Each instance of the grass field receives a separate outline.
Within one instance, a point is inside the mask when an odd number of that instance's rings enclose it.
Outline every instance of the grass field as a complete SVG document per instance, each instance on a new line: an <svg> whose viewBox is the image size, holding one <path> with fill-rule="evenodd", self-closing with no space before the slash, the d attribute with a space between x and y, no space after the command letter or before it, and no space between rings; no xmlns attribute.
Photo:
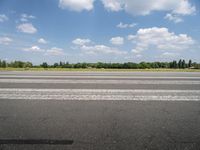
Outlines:
<svg viewBox="0 0 200 150"><path fill-rule="evenodd" d="M0 71L87 71L85 72L90 71L95 71L100 72L107 71L112 72L116 71L123 72L136 72L140 71L143 72L200 72L200 69L99 69L91 68L83 69L79 69L71 68L73 69L67 68L50 68L46 69L42 68L0 68Z"/></svg>

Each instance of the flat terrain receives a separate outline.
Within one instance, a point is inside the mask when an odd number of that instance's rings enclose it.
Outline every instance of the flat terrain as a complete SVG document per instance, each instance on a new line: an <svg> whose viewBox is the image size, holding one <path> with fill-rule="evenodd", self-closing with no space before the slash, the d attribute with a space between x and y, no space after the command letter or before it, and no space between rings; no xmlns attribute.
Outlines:
<svg viewBox="0 0 200 150"><path fill-rule="evenodd" d="M179 150L200 150L200 73L196 72L56 72L52 71L44 72L38 72L28 71L24 72L12 71L2 71L0 74L0 150L18 150L37 149L60 150L65 149L74 150L78 149L85 150Z"/></svg>
<svg viewBox="0 0 200 150"><path fill-rule="evenodd" d="M147 69L112 69L96 68L16 68L9 67L5 68L0 68L0 71L60 71L77 72L81 71L82 72L107 72L105 71L114 72L200 72L200 69L187 69L189 68L181 69L177 69L163 68L159 68L155 69L157 68Z"/></svg>

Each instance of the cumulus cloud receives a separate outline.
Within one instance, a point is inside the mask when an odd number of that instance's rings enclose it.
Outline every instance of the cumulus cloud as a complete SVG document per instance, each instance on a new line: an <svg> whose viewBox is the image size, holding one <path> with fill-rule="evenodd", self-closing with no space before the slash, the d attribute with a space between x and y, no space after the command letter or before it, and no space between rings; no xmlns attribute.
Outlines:
<svg viewBox="0 0 200 150"><path fill-rule="evenodd" d="M169 51L175 50L173 51L181 50L185 50L187 49L195 43L193 39L189 36L185 34L181 34L177 35L175 33L171 32L169 32L167 28L163 28L154 27L152 28L139 29L136 35L131 35L134 36L134 43L136 43L136 45L134 49L131 51L134 53L139 53L145 50L147 50L151 48L159 50L167 51L171 50Z"/></svg>
<svg viewBox="0 0 200 150"><path fill-rule="evenodd" d="M104 54L102 55L107 54L112 54L117 55L126 54L127 52L119 50L119 49L112 47L107 46L102 44L98 45L99 44L95 45L90 39L82 39L78 38L72 41L72 43L78 46L78 47L83 53L88 54L93 54L95 55L100 54L98 55Z"/></svg>
<svg viewBox="0 0 200 150"><path fill-rule="evenodd" d="M188 15L189 15L193 14L196 10L195 6L194 6L187 0L139 0L141 1L135 0L102 0L102 2L105 8L110 11L117 11L124 10L128 13L134 15L147 15L154 11L169 11L175 14Z"/></svg>
<svg viewBox="0 0 200 150"><path fill-rule="evenodd" d="M20 21L25 22L26 22L30 19L35 19L36 17L32 15L22 14L21 15Z"/></svg>
<svg viewBox="0 0 200 150"><path fill-rule="evenodd" d="M136 58L139 58L144 57L140 54L135 55Z"/></svg>
<svg viewBox="0 0 200 150"><path fill-rule="evenodd" d="M192 3L188 0L139 0L141 1L135 0L101 0L106 10L111 11L117 12L118 11L122 11L122 10L132 15L148 15L153 12L156 11L162 11L166 12L167 11L172 16L167 15L165 18L175 22L176 23L181 22L182 20L182 16L195 14L196 10L195 6L191 4ZM89 11L93 9L95 0L59 0L59 7L63 9L68 9L74 11L80 12L84 10L85 10ZM136 25L134 24L125 24L121 23L117 25L120 28L124 28L133 27Z"/></svg>
<svg viewBox="0 0 200 150"><path fill-rule="evenodd" d="M7 37L0 37L0 44L7 45L9 45L13 40L11 38Z"/></svg>
<svg viewBox="0 0 200 150"><path fill-rule="evenodd" d="M93 4L94 0L59 0L59 7L63 9L68 9L74 11L80 12L84 10L85 10L89 11L93 9Z"/></svg>
<svg viewBox="0 0 200 150"><path fill-rule="evenodd" d="M121 22L116 26L119 28L125 29L126 28L132 28L136 26L138 24L134 23L129 24L125 24Z"/></svg>
<svg viewBox="0 0 200 150"><path fill-rule="evenodd" d="M110 39L110 42L114 45L123 45L124 43L124 39L125 38L121 37L117 36L119 37L114 37Z"/></svg>
<svg viewBox="0 0 200 150"><path fill-rule="evenodd" d="M134 35L128 35L127 38L129 40L133 40L137 37Z"/></svg>
<svg viewBox="0 0 200 150"><path fill-rule="evenodd" d="M122 0L102 0L102 2L105 8L109 11L119 11L123 9L123 5Z"/></svg>
<svg viewBox="0 0 200 150"><path fill-rule="evenodd" d="M195 6L193 6L186 0L182 0L176 9L174 9L171 13L165 14L167 15L163 18L170 20L168 21L173 21L174 23L178 23L183 22L182 16L189 15L190 15L194 14L196 10Z"/></svg>
<svg viewBox="0 0 200 150"><path fill-rule="evenodd" d="M38 43L43 44L47 44L47 41L45 39L41 38L39 40L38 38Z"/></svg>
<svg viewBox="0 0 200 150"><path fill-rule="evenodd" d="M131 52L135 54L139 54L141 51L136 49L132 49Z"/></svg>
<svg viewBox="0 0 200 150"><path fill-rule="evenodd" d="M81 49L84 53L89 54L111 54L118 55L127 54L127 52L119 50L118 49L103 45L96 45L88 46L85 45L81 46Z"/></svg>
<svg viewBox="0 0 200 150"><path fill-rule="evenodd" d="M0 14L0 22L4 22L8 20L8 17L4 14Z"/></svg>
<svg viewBox="0 0 200 150"><path fill-rule="evenodd" d="M46 51L42 49L38 46L37 45L27 48L22 49L27 52L42 52Z"/></svg>
<svg viewBox="0 0 200 150"><path fill-rule="evenodd" d="M192 6L191 3L190 4L188 0L180 0L182 1L179 0L180 2L178 6L173 11L174 14L189 15L194 14L196 10L195 6Z"/></svg>
<svg viewBox="0 0 200 150"><path fill-rule="evenodd" d="M17 28L20 32L28 33L29 34L33 34L37 32L37 29L30 23L25 23L18 25Z"/></svg>
<svg viewBox="0 0 200 150"><path fill-rule="evenodd" d="M56 56L61 56L66 54L64 52L63 49L55 47L52 48L47 50L46 51L45 55Z"/></svg>
<svg viewBox="0 0 200 150"><path fill-rule="evenodd" d="M173 21L174 23L178 23L183 22L183 20L179 15L173 14L167 13L169 14L165 14L167 15L163 18L170 20L168 21Z"/></svg>
<svg viewBox="0 0 200 150"><path fill-rule="evenodd" d="M84 39L78 38L72 41L72 43L76 45L83 45L91 43L91 40L89 39Z"/></svg>
<svg viewBox="0 0 200 150"><path fill-rule="evenodd" d="M165 52L163 53L162 53L160 57L163 58L169 58L176 57L180 55L179 53L169 52Z"/></svg>
<svg viewBox="0 0 200 150"><path fill-rule="evenodd" d="M53 47L49 49L43 49L36 45L33 46L28 48L24 48L23 51L30 52L43 52L44 55L55 56L61 56L66 54L64 52L63 49L55 47Z"/></svg>

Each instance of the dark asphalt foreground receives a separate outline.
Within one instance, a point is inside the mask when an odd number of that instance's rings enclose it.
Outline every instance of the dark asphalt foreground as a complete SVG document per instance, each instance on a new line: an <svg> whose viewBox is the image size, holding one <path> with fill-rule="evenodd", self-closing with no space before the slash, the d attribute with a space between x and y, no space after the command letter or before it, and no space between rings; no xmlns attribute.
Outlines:
<svg viewBox="0 0 200 150"><path fill-rule="evenodd" d="M0 72L0 150L41 150L45 149L52 150L132 150L200 150L200 73L147 73L143 72L125 73L100 73L54 72Z"/></svg>

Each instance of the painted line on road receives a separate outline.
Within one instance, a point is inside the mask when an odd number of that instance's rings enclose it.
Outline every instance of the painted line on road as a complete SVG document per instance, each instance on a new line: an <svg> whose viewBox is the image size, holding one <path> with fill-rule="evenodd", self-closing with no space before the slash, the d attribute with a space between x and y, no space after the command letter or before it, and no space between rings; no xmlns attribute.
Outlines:
<svg viewBox="0 0 200 150"><path fill-rule="evenodd" d="M200 101L200 96L161 96L133 96L115 95L77 95L41 95L20 95L16 94L4 95L0 94L0 99L15 99L34 100L75 100L92 101L96 100L113 101L152 101Z"/></svg>
<svg viewBox="0 0 200 150"><path fill-rule="evenodd" d="M149 77L139 76L97 76L99 75L93 76L67 76L69 75L65 76L51 76L47 75L43 76L39 75L40 76L36 75L35 76L29 75L31 76L27 75L28 76L20 75L10 75L4 76L6 75L0 75L0 78L53 78L51 79L57 78L55 79L62 78L64 79L69 78L78 78L89 79L102 78L106 78L110 79L115 78L125 79L127 78L134 79L139 79L137 78L142 79L200 79L200 77L166 77L168 76L164 77L148 76Z"/></svg>
<svg viewBox="0 0 200 150"><path fill-rule="evenodd" d="M89 92L96 93L193 93L200 94L200 90L151 90L147 89L143 90L139 89L107 89L43 89L25 88L0 88L0 92L2 93L3 92L50 92L50 93L54 92L58 93L59 92L63 93L64 92L71 93L69 92L82 93L91 93Z"/></svg>
<svg viewBox="0 0 200 150"><path fill-rule="evenodd" d="M76 79L70 80L55 80L49 79L51 80L39 79L0 79L0 83L52 83L56 84L58 83L62 84L63 83L84 84L172 84L176 85L185 84L200 84L200 81L191 81L187 80L171 81L165 80L167 81L159 80L126 80L74 80Z"/></svg>
<svg viewBox="0 0 200 150"><path fill-rule="evenodd" d="M0 99L15 99L36 100L82 100L86 101L95 100L116 100L149 101L200 101L200 90L146 90L117 90L111 89L107 90L85 89L31 89L0 89Z"/></svg>

